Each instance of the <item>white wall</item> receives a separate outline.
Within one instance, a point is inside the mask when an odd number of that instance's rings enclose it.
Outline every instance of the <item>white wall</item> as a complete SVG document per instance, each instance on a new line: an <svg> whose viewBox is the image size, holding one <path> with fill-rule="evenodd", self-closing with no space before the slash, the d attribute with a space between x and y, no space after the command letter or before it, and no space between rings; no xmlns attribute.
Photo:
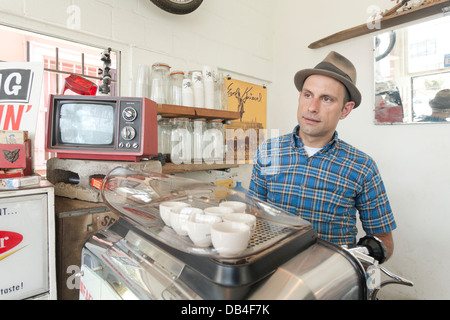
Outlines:
<svg viewBox="0 0 450 320"><path fill-rule="evenodd" d="M293 83L293 76L297 70L316 65L331 49L340 52L354 61L359 72L358 84L363 95L363 103L338 128L340 137L370 154L376 159L384 179L399 228L394 233L396 245L394 257L385 264L388 269L415 282L415 288L388 286L380 296L393 299L450 299L450 281L446 273L450 260L447 230L450 225L445 195L450 188L448 165L450 141L447 137L450 131L449 125L374 126L372 118L373 95L372 36L366 36L316 50L307 49L308 44L335 32L364 23L370 17L366 10L374 4L385 10L395 4L390 0L323 0L309 1L287 0L280 1L262 0L205 0L200 9L187 16L172 15L164 12L147 0L0 0L0 19L2 23L85 43L117 49L122 51L122 95L132 95L135 78L139 64L151 64L157 61L167 62L177 69L189 70L208 64L269 83L268 92L268 129L278 129L282 133L290 132L296 123L297 93ZM73 22L67 10L72 4L80 9L80 28L71 29ZM233 172L242 178L244 186L248 185L250 166L243 166ZM205 179L212 179L206 172L196 175Z"/></svg>
<svg viewBox="0 0 450 320"><path fill-rule="evenodd" d="M283 0L283 7L279 7L275 15L274 77L269 104L269 127L289 131L296 123L295 115L298 97L293 81L294 73L300 69L312 67L322 60L331 49L339 52L351 59L355 64L358 71L358 84L363 96L363 104L338 126L338 131L341 138L373 156L377 162L385 183L398 226L394 232L395 248L394 256L384 265L391 271L415 282L414 288L390 285L381 291L380 297L395 299L450 299L450 279L447 274L450 263L450 248L448 232L450 225L448 194L450 187L450 176L448 167L450 144L450 125L432 124L384 126L373 125L373 109L374 103L372 35L364 36L319 49L312 50L307 48L310 43L339 31L365 23L370 16L366 11L370 6L377 5L383 9L391 8L395 3L391 1L381 0L349 0L333 1L325 0L309 1Z"/></svg>

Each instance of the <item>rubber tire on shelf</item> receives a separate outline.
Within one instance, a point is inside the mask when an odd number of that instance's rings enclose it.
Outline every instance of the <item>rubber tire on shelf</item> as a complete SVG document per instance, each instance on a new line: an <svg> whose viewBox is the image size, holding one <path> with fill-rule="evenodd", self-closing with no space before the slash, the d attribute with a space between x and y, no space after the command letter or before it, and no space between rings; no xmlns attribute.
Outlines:
<svg viewBox="0 0 450 320"><path fill-rule="evenodd" d="M190 13L194 11L202 4L203 0L186 0L185 3L180 3L170 0L150 0L150 1L163 10L173 14L177 14L181 15Z"/></svg>
<svg viewBox="0 0 450 320"><path fill-rule="evenodd" d="M375 57L376 62L377 62L383 59L390 54L393 49L395 45L397 40L396 33L395 31L391 31L389 34L389 43L386 50L382 53ZM377 48L380 44L380 40L378 36L376 36L375 39L375 45Z"/></svg>

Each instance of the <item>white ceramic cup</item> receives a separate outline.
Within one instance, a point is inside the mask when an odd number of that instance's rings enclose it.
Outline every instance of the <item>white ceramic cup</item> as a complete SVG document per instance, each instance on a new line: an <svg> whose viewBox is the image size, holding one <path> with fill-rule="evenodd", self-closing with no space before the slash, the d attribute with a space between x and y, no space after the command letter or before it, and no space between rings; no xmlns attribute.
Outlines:
<svg viewBox="0 0 450 320"><path fill-rule="evenodd" d="M222 217L227 214L235 213L234 212L233 208L223 207L212 206L214 207L209 207L204 209L205 214L217 216Z"/></svg>
<svg viewBox="0 0 450 320"><path fill-rule="evenodd" d="M178 234L184 236L188 235L187 228L187 220L188 222L190 216L197 214L203 214L203 210L198 208L190 207L180 207L176 208L172 208L170 211L170 220L171 226L175 231Z"/></svg>
<svg viewBox="0 0 450 320"><path fill-rule="evenodd" d="M216 223L211 226L211 240L214 247L219 253L222 257L235 257L242 252L247 248L251 233L249 226L243 223L227 222L219 222L221 223Z"/></svg>
<svg viewBox="0 0 450 320"><path fill-rule="evenodd" d="M160 215L162 219L166 225L171 226L170 223L170 210L171 208L182 207L189 207L190 205L186 203L182 202L172 201L165 201L167 202L162 202L159 207L160 211Z"/></svg>
<svg viewBox="0 0 450 320"><path fill-rule="evenodd" d="M247 206L244 202L234 201L224 201L219 204L220 207L223 207L232 208L235 213L245 213L246 211Z"/></svg>
<svg viewBox="0 0 450 320"><path fill-rule="evenodd" d="M256 218L254 215L242 213L235 213L231 214L227 214L224 216L222 218L224 222L237 222L244 223L250 227L251 232L255 231L256 225Z"/></svg>
<svg viewBox="0 0 450 320"><path fill-rule="evenodd" d="M200 247L209 247L211 244L211 226L215 223L221 222L223 220L218 216L203 214L196 214L191 216L187 222L187 229L188 235L194 244Z"/></svg>

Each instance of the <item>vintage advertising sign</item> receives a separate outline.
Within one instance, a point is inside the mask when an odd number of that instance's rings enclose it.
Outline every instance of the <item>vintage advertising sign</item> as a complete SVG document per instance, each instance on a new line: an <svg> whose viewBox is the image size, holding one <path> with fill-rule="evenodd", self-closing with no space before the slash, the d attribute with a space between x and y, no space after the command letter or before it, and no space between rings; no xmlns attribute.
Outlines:
<svg viewBox="0 0 450 320"><path fill-rule="evenodd" d="M43 194L4 198L0 198L0 300L24 299L49 291L47 233L47 195Z"/></svg>
<svg viewBox="0 0 450 320"><path fill-rule="evenodd" d="M34 141L40 102L40 97L41 93L44 68L44 64L39 62L0 62L0 130L19 130L28 131L31 140Z"/></svg>
<svg viewBox="0 0 450 320"><path fill-rule="evenodd" d="M227 164L230 160L230 154L234 156L234 160L238 163L252 163L253 157L257 147L265 138L267 110L267 88L262 86L234 79L225 79L227 94L228 111L236 111L240 113L240 119L231 121L231 124L227 125L226 139L227 143ZM234 146L234 149L229 146Z"/></svg>

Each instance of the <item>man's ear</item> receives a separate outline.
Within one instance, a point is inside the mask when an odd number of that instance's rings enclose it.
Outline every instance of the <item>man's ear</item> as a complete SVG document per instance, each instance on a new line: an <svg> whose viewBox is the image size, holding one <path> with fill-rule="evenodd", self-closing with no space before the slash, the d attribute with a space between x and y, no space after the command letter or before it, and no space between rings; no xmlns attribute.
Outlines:
<svg viewBox="0 0 450 320"><path fill-rule="evenodd" d="M354 108L355 104L353 101L348 101L344 106L341 113L340 120L342 120L346 118L351 112Z"/></svg>

